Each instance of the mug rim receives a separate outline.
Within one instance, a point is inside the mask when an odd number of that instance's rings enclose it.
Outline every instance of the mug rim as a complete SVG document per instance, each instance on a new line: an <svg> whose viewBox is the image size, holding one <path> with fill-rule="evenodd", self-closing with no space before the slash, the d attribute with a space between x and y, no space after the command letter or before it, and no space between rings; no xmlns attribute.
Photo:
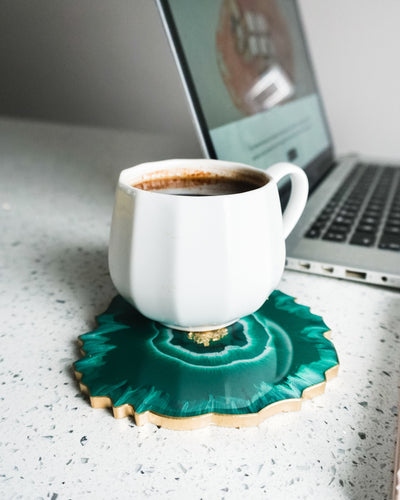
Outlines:
<svg viewBox="0 0 400 500"><path fill-rule="evenodd" d="M229 161L210 159L169 159L151 162L145 162L128 168L121 171L119 177L118 186L128 193L144 193L150 196L164 196L177 198L177 195L173 193L157 192L156 190L145 190L132 185L132 181L138 183L152 179L151 175L146 176L146 174L156 174L166 171L176 172L179 171L195 171L217 175L225 176L227 172L234 170L238 173L237 179L246 179L246 174L251 174L247 176L247 180L254 183L257 187L242 192L225 194L220 194L212 195L211 198L231 196L248 195L266 188L273 182L273 178L267 174L264 170L242 163ZM180 194L179 199L210 199L210 196L190 195ZM139 175L131 175L135 173Z"/></svg>

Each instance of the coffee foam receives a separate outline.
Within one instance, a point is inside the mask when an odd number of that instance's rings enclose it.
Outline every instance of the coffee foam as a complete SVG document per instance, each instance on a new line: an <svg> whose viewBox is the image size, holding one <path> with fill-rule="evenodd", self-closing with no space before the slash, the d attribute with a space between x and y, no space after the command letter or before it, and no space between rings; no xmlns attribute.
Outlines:
<svg viewBox="0 0 400 500"><path fill-rule="evenodd" d="M190 187L190 181L193 180L193 186L201 184L211 184L220 181L229 180L240 183L241 182L253 185L252 189L258 188L268 183L268 179L265 178L263 172L251 171L243 168L231 169L226 169L204 170L188 168L174 168L176 169L159 170L141 173L136 179L133 178L129 179L129 185L139 189L152 190L156 191L161 188L161 184L165 186L168 181L178 187L182 179L182 186ZM142 185L146 183L149 187L145 189Z"/></svg>

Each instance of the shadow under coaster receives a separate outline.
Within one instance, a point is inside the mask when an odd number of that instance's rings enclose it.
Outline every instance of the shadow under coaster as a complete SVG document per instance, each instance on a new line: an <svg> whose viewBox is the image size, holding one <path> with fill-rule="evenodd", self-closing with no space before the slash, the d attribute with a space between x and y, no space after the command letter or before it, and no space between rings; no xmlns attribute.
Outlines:
<svg viewBox="0 0 400 500"><path fill-rule="evenodd" d="M211 424L230 427L254 426L276 413L301 409L302 400L324 393L326 382L337 374L339 365L335 348L329 338L330 331L320 316L313 315L308 307L297 304L293 298L276 290L258 311L241 319L229 327L204 333L184 332L171 329L144 317L120 296L115 297L107 310L97 318L98 324L96 329L79 337L84 357L75 363L75 371L82 390L90 396L90 403L95 408L112 407L115 418L132 415L139 426L148 422L171 429L196 429Z"/></svg>

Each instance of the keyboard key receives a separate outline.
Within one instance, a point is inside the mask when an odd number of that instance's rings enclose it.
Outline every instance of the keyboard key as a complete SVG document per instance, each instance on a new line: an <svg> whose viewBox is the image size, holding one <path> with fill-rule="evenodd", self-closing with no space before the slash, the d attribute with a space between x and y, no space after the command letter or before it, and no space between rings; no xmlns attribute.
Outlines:
<svg viewBox="0 0 400 500"><path fill-rule="evenodd" d="M384 204L380 203L381 204L375 203L369 202L371 203L368 203L366 210L371 210L381 212L384 206Z"/></svg>
<svg viewBox="0 0 400 500"><path fill-rule="evenodd" d="M367 217L371 217L380 218L382 214L382 210L372 210L368 208L364 211L363 216Z"/></svg>
<svg viewBox="0 0 400 500"><path fill-rule="evenodd" d="M400 219L393 218L390 216L389 216L386 221L386 224L389 226L395 226L400 227Z"/></svg>
<svg viewBox="0 0 400 500"><path fill-rule="evenodd" d="M342 234L346 234L349 232L350 228L350 226L333 223L329 228L328 231Z"/></svg>
<svg viewBox="0 0 400 500"><path fill-rule="evenodd" d="M304 236L307 238L313 238L311 239L318 238L321 234L321 233L320 229L314 228L310 228L305 234Z"/></svg>
<svg viewBox="0 0 400 500"><path fill-rule="evenodd" d="M387 225L384 229L384 234L393 234L400 235L400 226L394 225Z"/></svg>
<svg viewBox="0 0 400 500"><path fill-rule="evenodd" d="M337 202L331 200L330 203L329 201L325 208L329 210L334 210L337 206Z"/></svg>
<svg viewBox="0 0 400 500"><path fill-rule="evenodd" d="M337 216L344 217L348 217L353 219L359 212L359 210L341 209L340 209L337 215Z"/></svg>
<svg viewBox="0 0 400 500"><path fill-rule="evenodd" d="M384 234L381 239L379 243L379 248L384 249L398 251L400 250L400 235L392 235Z"/></svg>
<svg viewBox="0 0 400 500"><path fill-rule="evenodd" d="M345 233L341 233L330 231L328 230L326 234L324 235L322 239L325 240L331 241L342 242L346 240L346 235Z"/></svg>
<svg viewBox="0 0 400 500"><path fill-rule="evenodd" d="M352 244L364 246L371 246L374 244L375 240L375 235L370 234L368 233L360 232L356 231L353 235L350 241L350 244Z"/></svg>
<svg viewBox="0 0 400 500"><path fill-rule="evenodd" d="M326 220L322 220L318 219L313 223L312 227L316 229L324 229L326 226L328 221Z"/></svg>
<svg viewBox="0 0 400 500"><path fill-rule="evenodd" d="M331 218L331 214L327 214L323 212L318 216L317 220L320 221L327 221Z"/></svg>
<svg viewBox="0 0 400 500"><path fill-rule="evenodd" d="M332 208L324 208L324 210L322 211L320 216L330 217L334 212L336 210Z"/></svg>
<svg viewBox="0 0 400 500"><path fill-rule="evenodd" d="M332 221L336 224L350 226L353 224L354 220L354 218L350 217L346 217L339 215Z"/></svg>
<svg viewBox="0 0 400 500"><path fill-rule="evenodd" d="M377 228L375 225L365 224L359 224L356 229L357 232L368 233L375 233Z"/></svg>
<svg viewBox="0 0 400 500"><path fill-rule="evenodd" d="M378 225L379 222L379 218L377 217L362 217L360 221L360 224L373 225L375 226Z"/></svg>
<svg viewBox="0 0 400 500"><path fill-rule="evenodd" d="M377 246L381 249L388 250L399 251L400 249L400 243L396 243L392 242L393 243L381 243Z"/></svg>
<svg viewBox="0 0 400 500"><path fill-rule="evenodd" d="M360 208L361 204L360 202L357 202L351 199L349 199L345 201L342 206L343 209L357 210Z"/></svg>

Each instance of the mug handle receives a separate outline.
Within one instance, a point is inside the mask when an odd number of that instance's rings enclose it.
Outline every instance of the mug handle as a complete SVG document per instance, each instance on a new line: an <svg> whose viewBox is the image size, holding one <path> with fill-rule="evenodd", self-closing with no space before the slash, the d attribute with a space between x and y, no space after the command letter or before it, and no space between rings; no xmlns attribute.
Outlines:
<svg viewBox="0 0 400 500"><path fill-rule="evenodd" d="M290 163L282 162L283 163L278 163L266 169L265 173L271 177L276 183L288 174L291 178L292 187L288 203L283 214L283 231L285 240L288 237L298 221L304 209L308 195L308 188L309 186L307 177L304 171L299 167Z"/></svg>

